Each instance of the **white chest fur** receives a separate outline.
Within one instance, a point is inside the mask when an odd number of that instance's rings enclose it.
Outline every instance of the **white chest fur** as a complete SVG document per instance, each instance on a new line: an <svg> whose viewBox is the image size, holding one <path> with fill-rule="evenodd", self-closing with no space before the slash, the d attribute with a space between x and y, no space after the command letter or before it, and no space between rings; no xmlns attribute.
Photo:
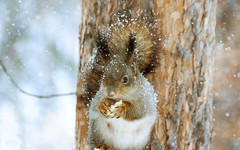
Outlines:
<svg viewBox="0 0 240 150"><path fill-rule="evenodd" d="M152 124L153 126L156 117L154 116L147 116L142 118L142 119L134 121L127 121L123 119L112 119L102 118L101 114L100 113L96 120L96 122L98 127L98 131L102 136L103 139L105 143L106 144L117 149L125 150L129 149L133 150L134 149L139 150L143 148L146 144L148 141L150 135Z"/></svg>
<svg viewBox="0 0 240 150"><path fill-rule="evenodd" d="M141 75L141 85L138 90L130 95L124 95L125 97L120 98L123 99L131 100L131 102L139 103L144 106L144 110L145 112L142 118L137 120L132 121L128 121L120 118L118 119L109 119L103 116L99 111L97 107L101 100L107 97L105 92L102 87L96 94L91 103L89 111L89 142L92 146L100 144L106 144L111 147L115 150L140 150L144 148L149 139L152 127L157 117L157 106L156 108L157 100L157 96L154 92L154 90L150 83ZM130 98L135 98L133 99Z"/></svg>

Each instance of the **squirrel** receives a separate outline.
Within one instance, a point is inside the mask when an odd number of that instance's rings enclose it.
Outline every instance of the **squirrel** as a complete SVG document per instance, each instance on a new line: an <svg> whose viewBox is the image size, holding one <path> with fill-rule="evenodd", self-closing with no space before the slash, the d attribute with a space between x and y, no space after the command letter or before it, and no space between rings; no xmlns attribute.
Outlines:
<svg viewBox="0 0 240 150"><path fill-rule="evenodd" d="M140 150L144 148L149 140L152 128L157 117L157 96L154 92L153 86L149 83L145 77L146 74L154 70L157 63L158 45L158 38L151 25L150 24L136 23L114 24L104 30L98 30L96 38L97 50L95 61L98 62L98 68L93 71L99 80L99 89L95 90L95 93L90 102L89 113L89 119L88 142L93 150L95 148L105 150ZM94 81L90 80L89 83Z"/></svg>

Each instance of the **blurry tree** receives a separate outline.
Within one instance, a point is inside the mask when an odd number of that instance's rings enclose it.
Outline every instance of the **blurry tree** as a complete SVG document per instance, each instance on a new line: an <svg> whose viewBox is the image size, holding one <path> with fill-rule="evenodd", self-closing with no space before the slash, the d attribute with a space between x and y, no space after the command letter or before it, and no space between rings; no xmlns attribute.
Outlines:
<svg viewBox="0 0 240 150"><path fill-rule="evenodd" d="M95 47L94 38L94 33L95 27L102 25L106 26L115 22L114 18L114 14L128 12L130 9L132 13L127 17L136 17L136 10L144 10L146 17L151 18L153 14L157 17L159 30L161 30L162 40L161 46L163 49L163 54L159 54L160 64L154 73L148 75L149 81L153 84L158 95L159 105L159 116L154 128L150 143L150 149L210 149L211 134L212 128L212 107L213 63L214 59L213 54L213 48L215 40L216 8L217 0L173 0L169 1L163 0L117 0L113 1L107 0L82 0L82 22L80 26L80 56L78 90L76 113L76 149L84 150L88 149L87 142L87 130L88 126L87 106L82 87L83 79L79 77L85 70L87 62L93 53Z"/></svg>

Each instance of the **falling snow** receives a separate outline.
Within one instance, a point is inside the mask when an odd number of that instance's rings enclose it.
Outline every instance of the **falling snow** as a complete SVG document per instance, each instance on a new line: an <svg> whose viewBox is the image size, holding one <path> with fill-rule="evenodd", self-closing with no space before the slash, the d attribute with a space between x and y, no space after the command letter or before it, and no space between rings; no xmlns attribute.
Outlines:
<svg viewBox="0 0 240 150"><path fill-rule="evenodd" d="M81 15L81 9L79 0L62 1L62 0L43 1L27 0L9 0L0 2L0 58L5 64L9 72L20 86L23 89L33 93L44 94L71 92L76 90L78 58L78 34ZM59 150L74 149L74 143L75 107L76 97L74 96L57 98L53 99L37 99L25 95L15 88L7 76L3 73L3 69L0 66L0 150L30 150L34 149L55 150ZM214 127L212 147L219 150L227 149L236 150L240 149L240 121L239 117L240 103L240 50L239 37L240 12L240 4L238 0L232 0L230 1L219 1L217 19L215 59L215 67L214 104ZM173 35L164 35L157 40L164 41L163 48L168 49L167 42ZM94 54L89 61L93 61L95 56ZM118 25L125 26L119 20ZM204 22L207 26L208 18ZM190 21L193 26L196 22ZM176 142L171 144L176 147ZM118 67L114 69L118 72ZM123 18L127 16L120 16Z"/></svg>
<svg viewBox="0 0 240 150"><path fill-rule="evenodd" d="M81 15L80 4L78 0L61 1L57 0L48 1L22 0L10 0L6 1L0 1L0 58L4 63L9 72L23 90L41 95L45 95L58 93L76 92L78 51L78 32ZM74 148L75 105L76 101L76 96L70 96L48 99L38 99L25 95L15 88L0 66L0 150L7 150L70 150Z"/></svg>

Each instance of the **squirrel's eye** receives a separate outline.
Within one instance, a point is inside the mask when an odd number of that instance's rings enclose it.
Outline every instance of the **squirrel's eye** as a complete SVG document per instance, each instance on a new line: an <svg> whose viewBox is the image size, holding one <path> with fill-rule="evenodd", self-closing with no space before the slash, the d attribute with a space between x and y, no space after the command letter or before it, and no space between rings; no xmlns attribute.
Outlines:
<svg viewBox="0 0 240 150"><path fill-rule="evenodd" d="M121 82L125 84L128 83L128 77L129 76L125 75L122 77L122 81Z"/></svg>

